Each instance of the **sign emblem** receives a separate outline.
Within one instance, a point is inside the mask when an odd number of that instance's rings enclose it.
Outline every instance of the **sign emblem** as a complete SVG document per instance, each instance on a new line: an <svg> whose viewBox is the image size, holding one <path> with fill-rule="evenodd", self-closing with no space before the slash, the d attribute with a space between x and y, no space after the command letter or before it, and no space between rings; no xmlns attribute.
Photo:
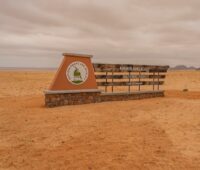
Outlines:
<svg viewBox="0 0 200 170"><path fill-rule="evenodd" d="M82 62L76 61L77 62L72 62L68 67L66 71L66 74L68 81L75 85L79 85L84 83L87 80L88 76L88 69L86 65Z"/></svg>

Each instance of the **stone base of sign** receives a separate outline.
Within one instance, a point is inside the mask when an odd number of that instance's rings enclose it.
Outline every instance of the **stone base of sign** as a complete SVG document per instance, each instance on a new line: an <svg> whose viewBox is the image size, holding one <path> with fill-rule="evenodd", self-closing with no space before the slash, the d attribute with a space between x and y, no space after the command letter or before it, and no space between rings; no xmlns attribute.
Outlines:
<svg viewBox="0 0 200 170"><path fill-rule="evenodd" d="M110 101L119 101L132 100L150 98L159 97L163 97L164 95L164 91L145 91L141 92L123 93L101 93L101 91L94 89L95 90L91 90L83 91L85 90L73 91L46 91L45 94L45 106L48 107L53 107L67 105L75 105L92 103L96 103Z"/></svg>
<svg viewBox="0 0 200 170"><path fill-rule="evenodd" d="M110 101L118 101L135 100L149 98L160 97L164 97L164 91L140 91L140 92L124 93L105 93L101 94L100 99L101 97L101 102Z"/></svg>
<svg viewBox="0 0 200 170"><path fill-rule="evenodd" d="M45 106L48 107L53 107L67 105L75 105L82 104L95 103L100 102L100 97L101 91L100 90L92 89L90 90L79 90L61 91L45 91Z"/></svg>

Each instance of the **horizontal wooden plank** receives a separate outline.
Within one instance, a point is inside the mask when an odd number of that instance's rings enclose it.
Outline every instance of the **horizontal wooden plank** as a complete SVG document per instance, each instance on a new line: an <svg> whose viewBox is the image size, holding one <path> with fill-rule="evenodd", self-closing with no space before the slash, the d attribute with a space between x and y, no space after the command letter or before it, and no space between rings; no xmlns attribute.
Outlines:
<svg viewBox="0 0 200 170"><path fill-rule="evenodd" d="M157 78L161 79L165 78L165 75L129 75L131 76L127 75L96 75L96 79L107 79L105 78L109 79L113 79L111 78L116 79L129 79L129 77L132 79L137 79L139 78L144 79L148 78L151 79L155 78L156 80Z"/></svg>
<svg viewBox="0 0 200 170"><path fill-rule="evenodd" d="M146 65L140 65L124 64L101 64L95 63L97 64L93 64L94 68L96 72L108 72L112 71L117 72L128 72L126 71L137 72L139 71L144 72L148 72L149 70L154 71L166 72L169 67L170 66L162 66Z"/></svg>
<svg viewBox="0 0 200 170"><path fill-rule="evenodd" d="M131 86L146 85L151 85L155 84L153 85L159 85L157 84L161 85L164 84L164 81L158 81L160 82L156 81L155 82L151 81L135 81L133 82L97 82L97 85L100 86Z"/></svg>
<svg viewBox="0 0 200 170"><path fill-rule="evenodd" d="M127 72L127 70L122 70L118 68L108 68L104 69L100 68L95 68L95 72ZM139 71L141 72L149 72L149 70L145 69L147 70L144 69L142 70ZM134 69L135 70L131 70L131 72L139 72L138 70Z"/></svg>
<svg viewBox="0 0 200 170"><path fill-rule="evenodd" d="M163 69L162 68L158 69L149 69L148 72L153 73L153 72L158 73L156 72L165 73L167 72L167 69Z"/></svg>
<svg viewBox="0 0 200 170"><path fill-rule="evenodd" d="M151 69L154 68L164 68L168 69L170 67L167 65L162 66L160 65L142 65L126 64L105 64L95 63L93 64L94 68L106 68L104 69L109 68L125 68L123 69L131 68L135 68L133 67L138 68L142 68L140 67L145 68Z"/></svg>
<svg viewBox="0 0 200 170"><path fill-rule="evenodd" d="M151 69L141 68L141 70L134 68L131 70L130 68L129 72L164 72L163 73L167 72L167 69ZM123 70L122 68L122 70L119 68L108 68L104 69L100 68L96 68L95 71L96 72L128 72L127 70Z"/></svg>

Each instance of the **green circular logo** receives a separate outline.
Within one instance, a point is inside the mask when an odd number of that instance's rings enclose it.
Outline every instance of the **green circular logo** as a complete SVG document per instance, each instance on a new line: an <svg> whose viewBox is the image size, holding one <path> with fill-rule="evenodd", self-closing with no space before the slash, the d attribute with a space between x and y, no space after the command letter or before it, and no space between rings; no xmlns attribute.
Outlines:
<svg viewBox="0 0 200 170"><path fill-rule="evenodd" d="M66 74L68 81L75 85L79 85L84 83L87 80L88 76L88 69L86 65L82 62L77 61L72 63L68 66L68 67L66 71Z"/></svg>

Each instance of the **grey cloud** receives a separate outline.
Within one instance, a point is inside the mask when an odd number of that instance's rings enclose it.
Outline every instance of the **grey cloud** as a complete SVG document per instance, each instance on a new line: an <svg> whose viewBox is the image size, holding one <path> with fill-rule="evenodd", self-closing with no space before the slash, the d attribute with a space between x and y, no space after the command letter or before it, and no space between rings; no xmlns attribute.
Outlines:
<svg viewBox="0 0 200 170"><path fill-rule="evenodd" d="M45 0L0 0L0 34L1 38L0 43L0 66L9 66L10 61L21 60L21 62L16 61L16 66L37 66L43 64L44 67L57 66L63 52L89 53L94 55L94 61L103 62L149 64L169 64L171 65L182 64L199 66L200 60L200 52L199 48L200 40L200 12L199 14L200 1L194 0L187 1L183 0L165 1L167 0L109 0L59 0L55 1ZM43 62L37 63L40 58Z"/></svg>

